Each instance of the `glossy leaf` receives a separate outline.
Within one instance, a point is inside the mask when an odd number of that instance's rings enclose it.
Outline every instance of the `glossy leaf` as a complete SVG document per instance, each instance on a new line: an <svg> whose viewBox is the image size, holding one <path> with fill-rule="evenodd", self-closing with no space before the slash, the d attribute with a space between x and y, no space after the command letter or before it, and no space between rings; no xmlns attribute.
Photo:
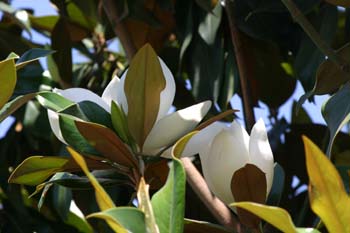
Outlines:
<svg viewBox="0 0 350 233"><path fill-rule="evenodd" d="M200 23L198 27L198 32L199 34L207 44L213 44L215 41L216 35L220 25L221 21L222 13L223 9L220 3L217 3L215 7L211 11L207 12L205 17L204 18ZM197 0L198 3L199 0Z"/></svg>
<svg viewBox="0 0 350 233"><path fill-rule="evenodd" d="M311 208L321 219L327 228L329 232L350 232L350 227L349 223L350 215L350 198L346 192L341 178L335 167L327 158L323 153L311 140L304 136L303 136L306 158L306 164L309 177L309 196Z"/></svg>
<svg viewBox="0 0 350 233"><path fill-rule="evenodd" d="M52 92L41 92L43 93L39 93L39 94L37 97L38 102L44 107L48 109L52 110L56 112L60 111L66 108L71 105L74 105L75 103L71 101L56 93Z"/></svg>
<svg viewBox="0 0 350 233"><path fill-rule="evenodd" d="M160 63L156 54L150 45L147 44L140 49L131 62L129 69L126 76L124 89L128 105L128 110L127 119L130 132L142 151L142 149L144 142L156 121L159 109L160 101L160 94L166 85L165 80Z"/></svg>
<svg viewBox="0 0 350 233"><path fill-rule="evenodd" d="M188 141L197 133L198 133L198 131L194 131L187 134L177 141L173 147L171 152L173 157L180 159ZM186 156L185 154L184 156Z"/></svg>
<svg viewBox="0 0 350 233"><path fill-rule="evenodd" d="M330 138L328 144L327 151L327 155L330 156L331 154L333 144L336 136L341 129L350 119L350 102L348 101L350 97L350 83L347 83L337 92L324 103L322 109L322 114L325 120L330 131Z"/></svg>
<svg viewBox="0 0 350 233"><path fill-rule="evenodd" d="M82 120L95 123L106 126L106 127L111 128L112 128L112 123L110 114L103 108L97 104L91 101L81 101L83 102L76 103L73 105L71 105L64 109L58 112L62 113L76 117Z"/></svg>
<svg viewBox="0 0 350 233"><path fill-rule="evenodd" d="M23 161L19 166L14 170L9 178L9 183L13 183L31 185L37 185L43 182L49 177L54 174L58 172L65 171L71 172L76 171L81 171L78 165L70 158L65 157L49 156L31 156ZM90 168L99 169L106 169L110 168L110 166L97 160L87 159Z"/></svg>
<svg viewBox="0 0 350 233"><path fill-rule="evenodd" d="M75 123L75 121L78 119L69 115L61 114L59 116L59 124L63 138L68 144L69 145L79 152L99 156L100 154L84 137L79 131Z"/></svg>
<svg viewBox="0 0 350 233"><path fill-rule="evenodd" d="M69 212L70 212L70 207L72 200L72 192L70 189L63 186L58 185L54 184L52 188L52 203L54 207L61 219L66 220ZM56 177L57 176L61 175L62 173L58 175L56 173Z"/></svg>
<svg viewBox="0 0 350 233"><path fill-rule="evenodd" d="M12 95L17 81L17 78L15 64L13 59L7 59L9 60L0 61L0 109L5 105Z"/></svg>
<svg viewBox="0 0 350 233"><path fill-rule="evenodd" d="M92 233L94 232L92 228L86 220L76 215L75 213L69 212L65 221L65 223L74 227L82 233Z"/></svg>
<svg viewBox="0 0 350 233"><path fill-rule="evenodd" d="M264 205L251 202L239 202L231 204L231 206L238 207L242 208L253 213L283 232L289 233L293 233L297 232L296 228L293 223L291 218L288 212L282 208Z"/></svg>
<svg viewBox="0 0 350 233"><path fill-rule="evenodd" d="M282 166L277 163L275 163L274 172L273 183L266 203L269 205L279 205L282 195L285 183L285 173L282 167Z"/></svg>
<svg viewBox="0 0 350 233"><path fill-rule="evenodd" d="M121 165L128 167L134 167L134 168L138 167L136 159L134 158L129 149L112 130L102 125L97 124L88 122L75 121L75 125L81 134L90 144L92 146L104 156L108 159Z"/></svg>
<svg viewBox="0 0 350 233"><path fill-rule="evenodd" d="M149 185L146 184L144 178L142 177L139 183L138 189L137 192L138 206L141 211L145 214L145 224L147 231L147 232L154 233L160 233L159 228L156 222L156 221L153 209L151 203L149 195Z"/></svg>
<svg viewBox="0 0 350 233"><path fill-rule="evenodd" d="M158 192L154 194L151 201L158 226L161 233L173 232L174 233L179 233L183 232L184 226L185 194L185 190L186 180L185 173L184 169L180 160L174 158L172 163L166 184Z"/></svg>
<svg viewBox="0 0 350 233"><path fill-rule="evenodd" d="M129 130L127 126L127 119L125 114L123 111L116 102L112 101L111 106L111 116L113 127L114 128L118 135L125 143L130 144L131 139L132 140Z"/></svg>
<svg viewBox="0 0 350 233"><path fill-rule="evenodd" d="M91 174L87 165L83 157L77 152L72 149L73 148L67 147L68 151L74 159L76 162L81 168L90 181L95 190L95 194L97 203L100 209L100 210L104 211L110 209L115 208L115 206L112 200L108 194L99 183L95 177ZM108 225L116 232L127 233L126 229L119 223L120 222L107 220Z"/></svg>
<svg viewBox="0 0 350 233"><path fill-rule="evenodd" d="M34 98L37 94L38 93L32 93L24 95L23 95L16 98L5 104L0 110L0 122L2 122L4 120L18 109L25 104L30 100Z"/></svg>
<svg viewBox="0 0 350 233"><path fill-rule="evenodd" d="M117 207L119 208L114 208L100 212L94 213L87 216L87 218L98 218L106 220L120 223L128 232L137 233L143 233L148 232L150 231L146 231L145 218L145 213L136 208L130 207Z"/></svg>
<svg viewBox="0 0 350 233"><path fill-rule="evenodd" d="M25 52L16 62L16 68L17 70L22 68L26 65L37 60L42 57L45 57L55 52L51 50L49 50L38 48L34 48Z"/></svg>

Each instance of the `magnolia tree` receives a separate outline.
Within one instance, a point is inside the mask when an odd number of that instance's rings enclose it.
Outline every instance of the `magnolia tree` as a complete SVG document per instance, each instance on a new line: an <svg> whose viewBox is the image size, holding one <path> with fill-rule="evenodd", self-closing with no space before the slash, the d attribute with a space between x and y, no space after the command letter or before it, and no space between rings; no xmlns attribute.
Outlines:
<svg viewBox="0 0 350 233"><path fill-rule="evenodd" d="M350 26L349 2L340 0L310 1L274 0L263 2L257 0L195 1L123 1L115 0L63 1L51 0L59 15L38 16L30 9L16 9L1 1L2 18L0 22L0 121L12 118L14 122L0 141L1 166L0 211L2 232L148 232L152 233L211 232L350 232L350 207L349 186L350 167L348 130L340 130L349 122L350 74L349 44ZM322 107L322 113L327 125L313 124L302 104L320 94L332 94ZM302 84L305 93L290 109L292 117L289 121L279 114L280 107L293 93L297 80ZM51 39L50 45L34 44L29 37L22 37L23 31L30 35L34 30ZM254 109L262 102L268 107L268 121L254 117ZM77 49L89 62L72 63L71 49ZM120 44L120 52L112 52L107 44L116 37ZM230 100L235 94L241 97L243 109L232 106ZM46 58L48 68L43 70L38 58ZM242 111L243 118L239 119L237 111Z"/></svg>

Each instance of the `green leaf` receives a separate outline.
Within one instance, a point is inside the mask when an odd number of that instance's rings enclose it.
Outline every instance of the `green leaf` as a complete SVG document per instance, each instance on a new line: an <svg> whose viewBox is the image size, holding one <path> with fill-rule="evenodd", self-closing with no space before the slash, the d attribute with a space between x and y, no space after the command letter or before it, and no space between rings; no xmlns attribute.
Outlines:
<svg viewBox="0 0 350 233"><path fill-rule="evenodd" d="M55 209L62 220L66 220L70 209L70 205L72 200L72 191L68 188L58 185L54 184L52 190L52 203ZM58 176L63 174L61 173L57 174L54 176Z"/></svg>
<svg viewBox="0 0 350 233"><path fill-rule="evenodd" d="M0 110L0 122L1 122L18 109L30 100L34 98L37 94L38 93L32 93L20 96L19 96L16 98L5 104Z"/></svg>
<svg viewBox="0 0 350 233"><path fill-rule="evenodd" d="M165 87L166 83L158 57L150 45L146 43L137 53L132 60L127 73L126 76L124 89L128 105L128 110L127 119L130 132L142 151L142 148L145 140L156 121L160 104L160 93Z"/></svg>
<svg viewBox="0 0 350 233"><path fill-rule="evenodd" d="M124 112L119 106L116 102L112 101L111 106L111 115L113 126L119 137L126 143L130 145L132 140L129 130L127 126L127 120L126 116Z"/></svg>
<svg viewBox="0 0 350 233"><path fill-rule="evenodd" d="M78 216L72 212L69 212L65 221L64 222L69 225L74 227L81 233L92 233L94 232L92 228L86 220Z"/></svg>
<svg viewBox="0 0 350 233"><path fill-rule="evenodd" d="M105 157L110 160L124 166L129 167L137 168L138 167L136 159L133 156L128 148L118 137L112 130L104 126L98 124L86 122L79 121L75 121L75 125L81 134L90 144L92 146Z"/></svg>
<svg viewBox="0 0 350 233"><path fill-rule="evenodd" d="M136 208L130 207L117 207L119 208L114 208L104 211L88 215L87 218L98 218L111 221L118 222L129 232L136 233L144 233L149 231L146 231L145 219L145 215L143 212Z"/></svg>
<svg viewBox="0 0 350 233"><path fill-rule="evenodd" d="M174 233L182 233L184 228L184 221L185 199L185 194L186 180L185 173L184 169L180 160L174 158L172 162L167 181L165 185L156 193L153 196L151 201L158 226L161 233L173 232Z"/></svg>
<svg viewBox="0 0 350 233"><path fill-rule="evenodd" d="M309 177L309 196L311 208L320 218L327 228L328 232L350 232L350 227L349 223L350 215L350 198L346 192L341 178L334 165L312 141L305 136L303 136L306 160L306 165Z"/></svg>
<svg viewBox="0 0 350 233"><path fill-rule="evenodd" d="M2 108L10 98L12 95L16 85L17 79L15 64L13 59L9 59L0 62L0 108Z"/></svg>
<svg viewBox="0 0 350 233"><path fill-rule="evenodd" d="M285 173L282 167L282 166L277 163L276 162L274 169L274 174L272 187L271 189L266 203L269 205L279 205L282 195L284 187L285 177Z"/></svg>
<svg viewBox="0 0 350 233"><path fill-rule="evenodd" d="M60 111L59 112L79 118L82 120L99 124L103 125L109 128L113 128L112 127L111 115L103 108L97 104L93 102L89 101L83 101L72 105L71 105L64 109Z"/></svg>
<svg viewBox="0 0 350 233"><path fill-rule="evenodd" d="M307 34L303 34L301 39L300 46L296 55L294 66L294 70L297 78L300 80L305 91L310 91L313 87L315 83L315 79L318 67L325 60L325 56L317 47ZM338 11L336 7L329 5L325 5L318 10L308 15L308 18L319 33L322 38L327 44L331 43L335 35L337 26L338 16Z"/></svg>
<svg viewBox="0 0 350 233"><path fill-rule="evenodd" d="M49 177L54 174L58 172L66 171L71 172L76 171L80 171L79 167L71 158L52 156L31 156L23 161L11 174L8 181L9 183L13 183L31 185L37 185L43 182ZM90 168L99 169L105 169L112 168L107 164L103 163L97 160L86 158L88 164Z"/></svg>
<svg viewBox="0 0 350 233"><path fill-rule="evenodd" d="M38 30L43 30L47 31L52 32L53 29L56 23L58 22L59 16L53 15L43 16L35 17L31 15L29 15L29 20L31 24L32 27Z"/></svg>
<svg viewBox="0 0 350 233"><path fill-rule="evenodd" d="M77 119L69 115L61 114L59 116L59 123L62 135L62 136L67 143L76 150L82 153L84 153L94 155L100 155L96 149L92 146L91 145L88 140L87 141L83 135L81 135L81 134L76 126L75 122Z"/></svg>
<svg viewBox="0 0 350 233"><path fill-rule="evenodd" d="M89 168L82 155L72 149L73 148L67 147L68 151L76 162L81 168L90 181L93 186L95 190L95 194L97 203L100 209L100 210L104 211L110 209L115 208L115 206L112 200L108 194L98 182L96 178L90 173ZM117 221L115 221L107 220L107 222L112 229L116 232L125 233L127 232L125 228Z"/></svg>
<svg viewBox="0 0 350 233"><path fill-rule="evenodd" d="M40 104L44 107L48 109L52 110L56 112L60 111L70 106L70 105L74 105L75 103L71 101L56 93L52 92L42 92L38 94L37 99Z"/></svg>
<svg viewBox="0 0 350 233"><path fill-rule="evenodd" d="M206 222L189 219L185 219L184 224L185 222L184 229L184 233L227 233L231 232L232 231L228 230L221 226Z"/></svg>
<svg viewBox="0 0 350 233"><path fill-rule="evenodd" d="M16 68L17 70L20 69L26 65L37 60L42 57L45 57L55 52L55 51L38 48L34 48L27 51L17 60L16 64Z"/></svg>
<svg viewBox="0 0 350 233"><path fill-rule="evenodd" d="M341 129L350 119L350 101L349 103L350 95L350 83L347 83L337 92L324 103L322 109L322 114L325 120L330 131L330 138L328 143L327 154L329 156L331 155L332 147L336 136Z"/></svg>
<svg viewBox="0 0 350 233"><path fill-rule="evenodd" d="M215 41L216 35L219 28L221 22L222 12L222 7L220 3L217 3L215 7L213 8L212 12L207 12L205 17L199 25L198 30L199 35L201 36L206 43L210 45L214 43Z"/></svg>

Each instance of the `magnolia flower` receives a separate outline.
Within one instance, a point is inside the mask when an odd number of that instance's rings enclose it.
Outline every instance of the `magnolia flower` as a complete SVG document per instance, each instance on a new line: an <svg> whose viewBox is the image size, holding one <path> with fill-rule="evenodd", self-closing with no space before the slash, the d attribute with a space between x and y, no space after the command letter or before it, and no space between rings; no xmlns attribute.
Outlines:
<svg viewBox="0 0 350 233"><path fill-rule="evenodd" d="M148 155L153 155L172 143L182 136L194 129L195 127L202 119L208 111L211 105L211 101L206 101L172 113L168 114L173 102L175 94L175 84L173 76L168 68L163 61L159 58L162 70L167 84L160 94L160 105L156 121L152 129L146 139L143 146L143 152ZM112 100L122 107L125 113L128 114L128 105L125 93L124 92L124 83L126 78L127 70L120 79L115 76L108 85L104 91L101 97L86 89L80 88L71 88L64 90L56 89L53 91L74 102L89 101L96 103L107 111L110 112ZM64 143L67 144L62 135L59 125L58 114L52 110L48 110L49 122L55 136Z"/></svg>
<svg viewBox="0 0 350 233"><path fill-rule="evenodd" d="M219 122L214 123L205 128L192 137L186 146L183 155L187 156L199 153L204 177L211 191L225 203L229 204L234 202L234 198L231 189L231 180L234 172L248 164L252 164L258 167L266 176L267 190L267 195L271 188L272 184L274 168L273 154L269 144L266 129L263 120L261 119L254 125L250 137L242 126L234 120L230 126Z"/></svg>

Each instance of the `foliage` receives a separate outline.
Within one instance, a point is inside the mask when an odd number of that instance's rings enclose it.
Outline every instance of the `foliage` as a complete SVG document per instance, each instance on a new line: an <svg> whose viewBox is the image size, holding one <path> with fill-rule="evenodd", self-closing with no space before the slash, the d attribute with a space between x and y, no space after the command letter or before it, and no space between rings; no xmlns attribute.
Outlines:
<svg viewBox="0 0 350 233"><path fill-rule="evenodd" d="M51 0L57 11L57 15L37 16L34 9L15 9L6 1L0 1L0 123L11 115L14 120L4 138L0 139L0 217L0 228L2 232L135 232L231 232L205 206L186 180L186 176L180 156L195 133L216 121L233 121L235 108L230 101L233 95L250 96L250 107L244 103L244 115L247 123L247 108L258 107L264 102L268 110L269 140L276 164L273 184L265 205L246 202L235 203L230 211L235 216L237 207L249 210L270 224L259 224L264 232L311 232L348 232L350 148L348 130L343 130L349 121L349 66L350 13L348 1L339 0L294 0L297 8L324 43L320 46L297 22L301 22L282 4L288 0L244 0L226 1L204 0L188 1L152 0L148 1L96 0L79 0L63 1ZM302 105L305 100L324 94L331 94L321 110L327 125L314 124ZM306 93L293 108L291 121L280 116L281 107L293 94L297 82L301 83ZM51 40L51 44L41 44L31 40L34 31ZM70 208L73 199L86 218L78 217ZM234 44L231 35L233 31L233 20L242 43ZM73 62L72 50L84 58L84 62ZM108 45L114 40L118 41L120 47L116 53ZM334 52L335 60L322 50L322 45ZM166 115L171 105L180 110L171 115ZM202 173L199 157L194 157L193 162ZM74 99L79 93L85 93L90 99ZM198 112L183 120L182 116L193 110ZM247 77L242 72L242 63L248 69ZM171 86L176 86L176 93L169 91ZM110 91L109 84L119 87ZM247 81L249 87L241 85L243 80ZM27 14L27 19L22 19L21 14ZM38 60L47 62L47 68ZM71 95L68 88L75 88ZM204 117L204 124L197 125ZM173 74L174 80L167 78Z"/></svg>

